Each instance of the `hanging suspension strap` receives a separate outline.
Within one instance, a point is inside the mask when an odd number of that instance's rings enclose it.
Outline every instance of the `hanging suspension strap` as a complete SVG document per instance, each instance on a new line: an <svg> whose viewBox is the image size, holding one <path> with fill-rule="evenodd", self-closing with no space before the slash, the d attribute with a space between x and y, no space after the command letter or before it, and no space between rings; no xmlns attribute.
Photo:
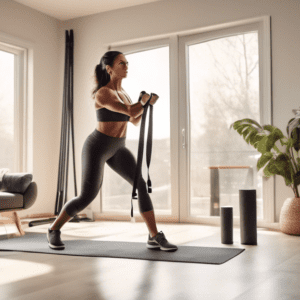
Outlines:
<svg viewBox="0 0 300 300"><path fill-rule="evenodd" d="M150 178L149 172L151 157L152 153L152 149L153 131L153 105L150 105L149 125L148 128L148 135L146 153L146 157L148 176L147 184L148 186L148 193L152 193L152 184ZM150 99L152 98L152 94L151 94L151 98ZM156 94L153 94L154 95L156 96Z"/></svg>
<svg viewBox="0 0 300 300"><path fill-rule="evenodd" d="M148 178L147 182L148 188L148 193L152 193L152 184L150 179L149 170L151 158L152 149L152 145L153 115L153 105L149 105L151 100L153 96L157 96L155 95L157 94L151 93L150 97L146 104L142 107L144 107L144 111L142 117L141 125L139 142L138 151L137 164L134 182L133 187L131 203L131 217L133 217L133 204L132 200L134 199L138 199L136 191L137 187L137 182L141 175L142 178L142 160L143 158L144 142L145 124L148 108L150 106L150 113L148 131L147 147L146 156L148 172ZM142 97L145 93L146 92L142 91L140 96L139 101L141 101Z"/></svg>

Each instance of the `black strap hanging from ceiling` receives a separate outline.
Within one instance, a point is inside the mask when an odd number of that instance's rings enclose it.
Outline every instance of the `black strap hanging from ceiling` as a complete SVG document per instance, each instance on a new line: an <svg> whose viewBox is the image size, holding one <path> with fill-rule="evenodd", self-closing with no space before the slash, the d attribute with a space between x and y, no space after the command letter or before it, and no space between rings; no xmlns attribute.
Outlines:
<svg viewBox="0 0 300 300"><path fill-rule="evenodd" d="M73 49L74 45L73 30L70 31L70 36L66 29L66 40L65 63L64 86L63 104L62 115L61 140L60 151L59 169L58 178L57 193L55 211L55 215L59 214L63 206L67 200L68 179L69 149L69 143L70 127L71 125L73 140L72 138L73 150L73 158L75 157L74 140L73 108ZM73 161L74 167L74 176L75 196L77 196L76 176L75 167L75 161Z"/></svg>
<svg viewBox="0 0 300 300"><path fill-rule="evenodd" d="M65 57L64 80L63 99L62 116L61 131L60 152L59 165L57 189L56 201L54 214L58 216L63 206L67 201L68 178L69 160L69 150L70 130L71 128L72 140L73 157L74 179L75 196L77 196L76 174L75 163L74 129L73 108L73 94L74 52L74 39L73 30L70 30L70 35L67 29L65 32ZM29 224L30 227L47 223L51 223L57 218L50 218L43 220L31 221ZM87 218L80 218L76 215L68 222L91 221L91 219Z"/></svg>
<svg viewBox="0 0 300 300"><path fill-rule="evenodd" d="M153 105L150 105L150 103L151 99L155 94L151 93L149 100L147 102L144 107L144 111L142 117L140 133L137 162L136 172L134 182L132 194L131 205L131 217L133 217L133 204L132 200L134 199L138 199L136 191L138 178L141 176L142 178L142 160L143 158L144 142L145 124L148 108L150 106L150 113L149 120L148 133L146 153L147 166L148 174L148 178L147 182L148 188L148 193L152 193L152 184L150 179L149 170L151 158L152 150L152 143L153 121ZM142 96L142 95L146 93L143 90L141 97L140 95L139 101L141 100Z"/></svg>
<svg viewBox="0 0 300 300"><path fill-rule="evenodd" d="M68 180L69 158L69 150L70 130L71 128L72 139L74 180L75 198L77 195L76 174L75 163L74 129L73 106L73 84L74 62L74 39L73 30L70 30L70 37L67 31L66 29L66 46L65 67L64 90L64 100L62 116L61 144L60 155L58 182L56 203L55 210L55 215L59 214L63 206L67 201ZM80 218L76 215L68 222L94 221L88 218Z"/></svg>

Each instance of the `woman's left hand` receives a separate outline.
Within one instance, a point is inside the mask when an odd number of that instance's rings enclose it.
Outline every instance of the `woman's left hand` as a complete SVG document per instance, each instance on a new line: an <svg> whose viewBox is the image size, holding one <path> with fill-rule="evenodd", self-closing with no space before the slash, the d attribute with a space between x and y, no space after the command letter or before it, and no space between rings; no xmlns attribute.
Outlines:
<svg viewBox="0 0 300 300"><path fill-rule="evenodd" d="M152 93L152 97L150 101L150 105L154 105L158 99L160 97L154 93Z"/></svg>

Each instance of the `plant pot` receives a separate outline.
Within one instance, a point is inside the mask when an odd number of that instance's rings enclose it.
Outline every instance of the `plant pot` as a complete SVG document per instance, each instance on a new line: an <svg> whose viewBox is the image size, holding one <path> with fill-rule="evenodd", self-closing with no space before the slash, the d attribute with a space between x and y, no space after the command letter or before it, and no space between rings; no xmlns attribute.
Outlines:
<svg viewBox="0 0 300 300"><path fill-rule="evenodd" d="M292 235L300 235L300 198L287 198L284 203L281 210L279 224L280 222L280 230L284 233Z"/></svg>

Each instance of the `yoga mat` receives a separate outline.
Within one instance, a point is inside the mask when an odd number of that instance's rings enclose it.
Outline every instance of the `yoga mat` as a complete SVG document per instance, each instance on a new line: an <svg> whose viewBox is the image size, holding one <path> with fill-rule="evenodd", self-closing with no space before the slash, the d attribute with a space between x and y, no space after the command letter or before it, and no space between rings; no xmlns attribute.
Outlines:
<svg viewBox="0 0 300 300"><path fill-rule="evenodd" d="M15 251L41 253L63 255L81 256L102 257L134 259L160 261L180 262L187 263L218 264L222 264L228 261L243 252L246 249L230 248L207 247L185 246L178 246L178 250L174 252L166 252L159 249L148 249L145 243L134 242L108 241L82 240L66 240L62 242L65 244L65 249L61 250L54 250L49 247L46 235L46 233L39 233L27 232L24 236L0 240L0 251Z"/></svg>

